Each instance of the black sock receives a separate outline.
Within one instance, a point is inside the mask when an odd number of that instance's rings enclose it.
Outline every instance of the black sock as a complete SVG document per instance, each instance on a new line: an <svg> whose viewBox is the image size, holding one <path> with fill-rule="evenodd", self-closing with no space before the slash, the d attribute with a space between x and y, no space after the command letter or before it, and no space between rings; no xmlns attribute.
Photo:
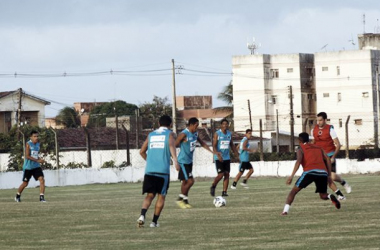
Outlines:
<svg viewBox="0 0 380 250"><path fill-rule="evenodd" d="M238 183L234 181L232 185L233 185L235 188L237 184Z"/></svg>
<svg viewBox="0 0 380 250"><path fill-rule="evenodd" d="M342 192L338 189L334 192L338 195L343 196L344 196Z"/></svg>
<svg viewBox="0 0 380 250"><path fill-rule="evenodd" d="M247 179L244 179L243 182L245 185L247 183Z"/></svg>
<svg viewBox="0 0 380 250"><path fill-rule="evenodd" d="M154 213L153 222L157 224L157 221L160 215L155 215Z"/></svg>
<svg viewBox="0 0 380 250"><path fill-rule="evenodd" d="M19 198L21 197L21 194L16 194L16 197Z"/></svg>
<svg viewBox="0 0 380 250"><path fill-rule="evenodd" d="M145 217L147 210L148 209L141 209L141 215L143 215Z"/></svg>
<svg viewBox="0 0 380 250"><path fill-rule="evenodd" d="M343 187L346 183L346 181L344 180L342 180L341 184Z"/></svg>

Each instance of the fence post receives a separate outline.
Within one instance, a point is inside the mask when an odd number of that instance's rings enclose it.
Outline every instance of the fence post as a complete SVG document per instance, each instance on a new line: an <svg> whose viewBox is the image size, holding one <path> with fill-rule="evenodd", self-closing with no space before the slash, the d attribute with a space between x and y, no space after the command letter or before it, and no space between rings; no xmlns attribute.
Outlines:
<svg viewBox="0 0 380 250"><path fill-rule="evenodd" d="M86 138L86 142L87 156L87 163L88 167L92 167L91 151L91 147L90 134L87 128L85 126L84 129Z"/></svg>
<svg viewBox="0 0 380 250"><path fill-rule="evenodd" d="M51 129L54 134L55 138L55 146L56 162L56 166L58 170L59 168L59 148L58 139L56 131L52 128Z"/></svg>
<svg viewBox="0 0 380 250"><path fill-rule="evenodd" d="M119 138L119 132L118 128L119 129L118 121L118 117L119 116L115 115L116 131L116 150L119 150L119 143L120 145Z"/></svg>
<svg viewBox="0 0 380 250"><path fill-rule="evenodd" d="M22 137L23 149L23 154L24 160L25 162L26 153L26 149L25 147L26 143L25 139L25 135L20 129L16 130L20 133L21 133Z"/></svg>
<svg viewBox="0 0 380 250"><path fill-rule="evenodd" d="M262 119L260 119L260 161L264 161L263 148L263 143L262 128Z"/></svg>
<svg viewBox="0 0 380 250"><path fill-rule="evenodd" d="M127 161L127 166L130 166L131 165L130 160L130 148L129 133L125 126L124 125L123 123L122 126L122 127L126 133L126 145Z"/></svg>
<svg viewBox="0 0 380 250"><path fill-rule="evenodd" d="M350 119L350 114L347 118L345 125L345 132L346 148L346 158L349 159L349 138L348 127L348 123Z"/></svg>

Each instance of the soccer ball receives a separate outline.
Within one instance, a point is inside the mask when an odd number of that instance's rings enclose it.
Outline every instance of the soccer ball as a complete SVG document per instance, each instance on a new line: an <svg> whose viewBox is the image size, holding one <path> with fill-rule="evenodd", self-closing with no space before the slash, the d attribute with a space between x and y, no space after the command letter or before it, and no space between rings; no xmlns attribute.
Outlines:
<svg viewBox="0 0 380 250"><path fill-rule="evenodd" d="M213 202L215 206L216 208L217 206L217 208L226 206L226 201L222 196L219 196L215 197L215 198Z"/></svg>

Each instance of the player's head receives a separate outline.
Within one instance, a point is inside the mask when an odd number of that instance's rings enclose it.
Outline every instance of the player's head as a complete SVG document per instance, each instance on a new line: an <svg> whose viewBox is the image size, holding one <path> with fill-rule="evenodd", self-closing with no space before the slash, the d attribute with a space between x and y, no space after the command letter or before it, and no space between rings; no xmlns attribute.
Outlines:
<svg viewBox="0 0 380 250"><path fill-rule="evenodd" d="M161 126L168 127L169 129L170 125L171 127L172 121L171 117L167 115L164 115L160 117L159 120L159 125Z"/></svg>
<svg viewBox="0 0 380 250"><path fill-rule="evenodd" d="M191 132L194 133L197 129L199 125L199 120L197 118L193 117L189 119L188 123L188 127Z"/></svg>
<svg viewBox="0 0 380 250"><path fill-rule="evenodd" d="M228 129L229 125L229 121L226 119L222 119L221 122L221 129L224 130Z"/></svg>
<svg viewBox="0 0 380 250"><path fill-rule="evenodd" d="M327 114L325 112L321 112L317 114L317 123L319 127L323 127L326 123L327 119Z"/></svg>
<svg viewBox="0 0 380 250"><path fill-rule="evenodd" d="M305 132L299 134L299 139L298 137L300 144L301 144L310 142L309 141L309 134Z"/></svg>
<svg viewBox="0 0 380 250"><path fill-rule="evenodd" d="M32 130L30 134L30 138L33 143L39 142L38 141L39 134L38 131L34 130Z"/></svg>
<svg viewBox="0 0 380 250"><path fill-rule="evenodd" d="M252 136L252 130L251 129L247 129L245 134L248 139Z"/></svg>

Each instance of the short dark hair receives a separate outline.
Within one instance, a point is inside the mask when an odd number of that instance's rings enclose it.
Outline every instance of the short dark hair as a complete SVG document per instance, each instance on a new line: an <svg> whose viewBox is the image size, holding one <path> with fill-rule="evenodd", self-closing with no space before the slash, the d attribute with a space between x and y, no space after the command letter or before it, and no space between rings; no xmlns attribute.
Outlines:
<svg viewBox="0 0 380 250"><path fill-rule="evenodd" d="M322 117L325 121L327 118L327 114L325 112L321 112L317 114L317 117Z"/></svg>
<svg viewBox="0 0 380 250"><path fill-rule="evenodd" d="M304 143L307 142L309 142L309 134L305 132L301 133L299 135L299 140Z"/></svg>
<svg viewBox="0 0 380 250"><path fill-rule="evenodd" d="M228 120L224 118L224 119L221 120L220 124L223 124L223 122L227 122L228 125L229 123L229 121Z"/></svg>
<svg viewBox="0 0 380 250"><path fill-rule="evenodd" d="M246 132L247 133L252 132L252 130L251 129L247 129Z"/></svg>
<svg viewBox="0 0 380 250"><path fill-rule="evenodd" d="M172 123L172 121L171 117L167 115L164 115L159 118L159 122L160 126L165 126L169 127Z"/></svg>
<svg viewBox="0 0 380 250"><path fill-rule="evenodd" d="M188 124L189 125L193 125L200 122L199 121L197 118L193 117L189 119Z"/></svg>
<svg viewBox="0 0 380 250"><path fill-rule="evenodd" d="M34 134L38 134L39 132L35 130L33 130L30 132L30 136L32 136Z"/></svg>

